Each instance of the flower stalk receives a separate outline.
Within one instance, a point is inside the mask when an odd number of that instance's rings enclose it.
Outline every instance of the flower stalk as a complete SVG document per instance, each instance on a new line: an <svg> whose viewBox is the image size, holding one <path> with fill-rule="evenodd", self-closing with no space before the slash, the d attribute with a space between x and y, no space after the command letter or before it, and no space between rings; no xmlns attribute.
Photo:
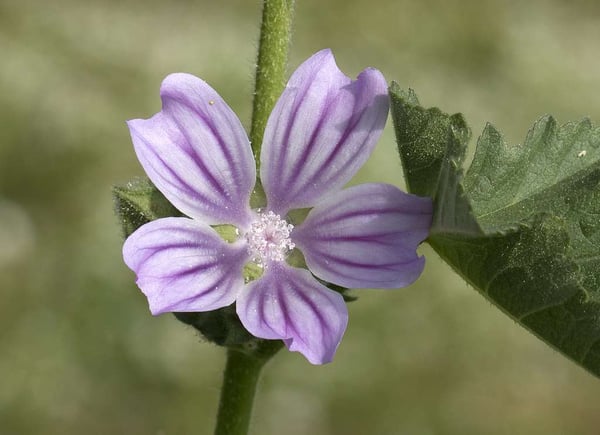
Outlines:
<svg viewBox="0 0 600 435"><path fill-rule="evenodd" d="M258 54L256 66L254 95L250 139L258 173L260 162L260 152L265 127L269 116L286 83L286 72L293 20L294 0L264 0ZM266 352L249 354L235 349L228 349L215 431L215 435L244 435L248 433L256 387L263 366L281 347L282 343L278 341ZM256 190L262 190L257 182Z"/></svg>
<svg viewBox="0 0 600 435"><path fill-rule="evenodd" d="M215 435L245 435L248 430L256 387L260 373L265 361L250 356L242 352L229 349L227 355L227 359L223 382L215 432Z"/></svg>
<svg viewBox="0 0 600 435"><path fill-rule="evenodd" d="M246 435L248 431L257 383L262 369L265 364L283 345L279 340L278 341L264 342L252 351L247 352L239 349L228 349L227 358L215 431L215 435Z"/></svg>

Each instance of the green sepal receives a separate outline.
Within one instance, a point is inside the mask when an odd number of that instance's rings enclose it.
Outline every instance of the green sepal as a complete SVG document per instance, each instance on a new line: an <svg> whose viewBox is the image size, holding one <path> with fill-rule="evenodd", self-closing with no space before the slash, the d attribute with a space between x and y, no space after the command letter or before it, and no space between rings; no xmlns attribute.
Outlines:
<svg viewBox="0 0 600 435"><path fill-rule="evenodd" d="M263 354L268 354L272 351L278 350L284 343L280 340L267 340L254 337L243 327L235 310L235 304L223 308L207 312L192 312L186 313L180 312L174 313L175 317L180 321L191 326L195 329L208 341L220 346L241 351L245 353L259 357Z"/></svg>
<svg viewBox="0 0 600 435"><path fill-rule="evenodd" d="M319 279L317 280L330 289L341 294L345 302L348 303L358 300L358 297L350 294L349 295L350 289L330 283Z"/></svg>
<svg viewBox="0 0 600 435"><path fill-rule="evenodd" d="M395 83L390 88L391 108L399 150L409 192L432 197L434 202L434 218L428 242L445 261L472 286L514 319L543 340L596 375L600 377L600 129L587 120L559 126L552 117L545 117L536 122L522 145L508 146L494 126L487 126L478 141L475 156L467 173L463 174L464 156L471 135L461 115L448 115L435 108L427 109L422 107L413 91L404 92Z"/></svg>
<svg viewBox="0 0 600 435"><path fill-rule="evenodd" d="M182 215L148 179L140 178L131 181L124 186L113 186L113 196L116 214L119 218L124 236L127 237L144 224L160 218Z"/></svg>
<svg viewBox="0 0 600 435"><path fill-rule="evenodd" d="M239 345L253 338L242 325L235 311L234 305L233 305L216 310L207 312L182 312L174 313L175 317L182 322L195 328L209 341L221 346Z"/></svg>

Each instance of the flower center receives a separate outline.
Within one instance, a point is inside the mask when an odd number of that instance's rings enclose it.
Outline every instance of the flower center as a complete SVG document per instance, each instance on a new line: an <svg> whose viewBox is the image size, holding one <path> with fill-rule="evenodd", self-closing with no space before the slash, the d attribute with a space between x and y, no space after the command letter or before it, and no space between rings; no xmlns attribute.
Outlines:
<svg viewBox="0 0 600 435"><path fill-rule="evenodd" d="M259 266L263 267L272 261L283 261L288 252L294 249L295 245L291 240L290 235L294 226L271 211L262 214L259 209L257 214L257 218L252 224L249 230L245 235L248 245L248 250L252 260Z"/></svg>

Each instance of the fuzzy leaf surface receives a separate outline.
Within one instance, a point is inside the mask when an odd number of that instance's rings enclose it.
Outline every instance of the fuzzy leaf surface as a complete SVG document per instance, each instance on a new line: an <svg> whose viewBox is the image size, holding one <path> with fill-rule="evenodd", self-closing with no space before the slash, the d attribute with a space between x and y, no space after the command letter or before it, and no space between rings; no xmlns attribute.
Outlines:
<svg viewBox="0 0 600 435"><path fill-rule="evenodd" d="M423 109L413 91L404 91L394 84L390 87L391 106L399 150L409 191L434 198L434 220L428 242L445 261L470 284L502 310L543 340L596 375L600 377L600 129L587 120L560 125L550 116L543 117L533 125L522 145L508 145L492 125L487 125L479 138L473 161L465 175L463 166L470 133L461 115L448 115L437 109Z"/></svg>

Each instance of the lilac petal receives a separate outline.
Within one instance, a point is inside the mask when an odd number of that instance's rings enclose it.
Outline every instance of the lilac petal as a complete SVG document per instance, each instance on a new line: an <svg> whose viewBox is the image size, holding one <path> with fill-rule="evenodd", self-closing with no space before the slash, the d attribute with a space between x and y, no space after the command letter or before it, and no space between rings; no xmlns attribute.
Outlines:
<svg viewBox="0 0 600 435"><path fill-rule="evenodd" d="M213 224L227 223L245 226L250 218L248 200L256 178L255 165L248 138L238 118L224 101L210 86L200 79L188 74L170 74L163 82L161 87L162 111L147 120L130 120L128 124L137 156L148 176L173 205L188 216Z"/></svg>
<svg viewBox="0 0 600 435"><path fill-rule="evenodd" d="M272 263L261 278L253 282L239 295L236 303L238 315L242 323L249 332L258 337L268 339L283 339L290 351L299 351L313 364L323 364L331 361L344 333L348 319L347 309L342 296L322 285L305 269L293 268L284 263Z"/></svg>
<svg viewBox="0 0 600 435"><path fill-rule="evenodd" d="M315 54L296 70L270 116L265 131L261 155L261 179L267 195L269 208L278 214L285 215L289 209L312 206L318 198L328 192L338 190L350 180L369 157L385 125L389 106L386 81L380 72L374 69L365 69L354 82L339 70L330 51L325 49Z"/></svg>
<svg viewBox="0 0 600 435"><path fill-rule="evenodd" d="M227 244L211 227L186 218L166 218L156 220L142 226L127 239L123 248L124 262L137 274L137 284L148 299L151 313L155 315L167 312L186 312L209 311L232 304L244 285L242 273L242 269L247 258L245 246L241 244Z"/></svg>
<svg viewBox="0 0 600 435"><path fill-rule="evenodd" d="M428 235L432 217L432 203L430 199L408 194L391 185L374 183L355 186L325 198L309 213L305 221L292 231L292 240L303 253L309 269L317 276L326 281L349 288L397 288L407 286L417 279L424 267L424 257L417 257L416 248Z"/></svg>

